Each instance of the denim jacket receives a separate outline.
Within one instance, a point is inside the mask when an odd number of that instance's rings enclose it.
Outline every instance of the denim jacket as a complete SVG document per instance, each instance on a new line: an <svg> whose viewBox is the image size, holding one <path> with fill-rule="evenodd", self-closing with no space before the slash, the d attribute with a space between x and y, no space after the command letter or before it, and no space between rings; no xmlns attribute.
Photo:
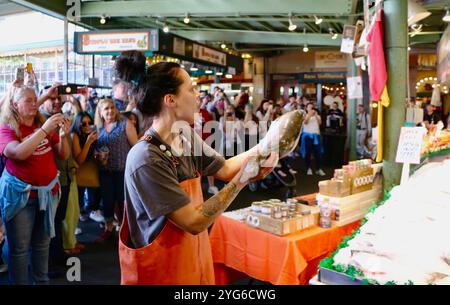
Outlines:
<svg viewBox="0 0 450 305"><path fill-rule="evenodd" d="M28 201L30 193L33 190L38 192L39 206L39 211L45 211L45 228L51 239L55 236L54 223L54 218L61 193L59 181L59 174L51 181L49 185L40 187L31 185L23 182L19 179L13 176L5 169L0 179L0 208L3 221L5 223L9 221L16 216L19 211L25 207ZM58 194L53 196L52 191L56 184L58 184Z"/></svg>

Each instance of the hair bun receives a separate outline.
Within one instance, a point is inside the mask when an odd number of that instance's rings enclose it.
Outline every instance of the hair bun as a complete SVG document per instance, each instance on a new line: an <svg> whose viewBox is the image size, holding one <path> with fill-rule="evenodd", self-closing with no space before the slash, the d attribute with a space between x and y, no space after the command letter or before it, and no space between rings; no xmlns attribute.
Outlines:
<svg viewBox="0 0 450 305"><path fill-rule="evenodd" d="M145 74L145 68L146 58L142 52L138 51L126 51L121 53L121 55L116 58L115 64L116 76L120 79L129 83L135 81L140 80Z"/></svg>

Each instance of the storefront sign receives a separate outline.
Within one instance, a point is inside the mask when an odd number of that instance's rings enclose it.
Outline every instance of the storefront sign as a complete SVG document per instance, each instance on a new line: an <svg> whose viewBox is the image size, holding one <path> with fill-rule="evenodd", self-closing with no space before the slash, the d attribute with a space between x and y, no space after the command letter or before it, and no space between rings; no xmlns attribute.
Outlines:
<svg viewBox="0 0 450 305"><path fill-rule="evenodd" d="M225 66L226 64L226 54L197 44L193 44L193 56L194 58L214 63Z"/></svg>
<svg viewBox="0 0 450 305"><path fill-rule="evenodd" d="M300 83L323 83L327 82L331 83L336 82L344 82L347 76L346 72L310 72L308 73L299 73L298 78Z"/></svg>
<svg viewBox="0 0 450 305"><path fill-rule="evenodd" d="M347 64L346 59L346 55L342 53L338 52L316 52L315 55L315 68L346 68Z"/></svg>
<svg viewBox="0 0 450 305"><path fill-rule="evenodd" d="M185 40L177 37L173 37L173 52L176 54L180 55L185 56Z"/></svg>
<svg viewBox="0 0 450 305"><path fill-rule="evenodd" d="M131 31L107 31L85 32L75 32L76 44L76 53L103 53L120 52L129 50L150 51L154 51L158 49L158 45L157 30L144 31L138 30Z"/></svg>

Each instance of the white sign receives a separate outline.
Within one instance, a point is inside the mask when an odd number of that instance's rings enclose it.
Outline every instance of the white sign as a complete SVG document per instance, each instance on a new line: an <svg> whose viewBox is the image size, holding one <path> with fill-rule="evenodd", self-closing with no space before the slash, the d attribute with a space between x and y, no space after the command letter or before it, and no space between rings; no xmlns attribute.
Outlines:
<svg viewBox="0 0 450 305"><path fill-rule="evenodd" d="M355 39L356 31L356 26L349 25L345 25L344 27L340 51L344 53L352 54L354 50Z"/></svg>
<svg viewBox="0 0 450 305"><path fill-rule="evenodd" d="M402 127L401 130L399 142L397 150L396 161L398 163L419 164L423 140L423 138L426 132L423 127Z"/></svg>
<svg viewBox="0 0 450 305"><path fill-rule="evenodd" d="M206 47L197 44L193 44L193 57L199 59L210 62L225 66L226 64L226 54Z"/></svg>
<svg viewBox="0 0 450 305"><path fill-rule="evenodd" d="M145 51L149 50L150 42L150 32L113 32L109 33L91 33L93 34L85 33L82 34L81 45L81 52L119 52L129 50L138 50Z"/></svg>
<svg viewBox="0 0 450 305"><path fill-rule="evenodd" d="M177 37L174 37L173 44L173 52L180 55L185 56L185 40Z"/></svg>
<svg viewBox="0 0 450 305"><path fill-rule="evenodd" d="M351 77L347 78L347 98L350 99L359 99L363 98L362 79L359 75L355 77Z"/></svg>
<svg viewBox="0 0 450 305"><path fill-rule="evenodd" d="M315 52L315 68L343 68L347 66L346 57L346 55L339 52L331 52L318 51L320 52Z"/></svg>

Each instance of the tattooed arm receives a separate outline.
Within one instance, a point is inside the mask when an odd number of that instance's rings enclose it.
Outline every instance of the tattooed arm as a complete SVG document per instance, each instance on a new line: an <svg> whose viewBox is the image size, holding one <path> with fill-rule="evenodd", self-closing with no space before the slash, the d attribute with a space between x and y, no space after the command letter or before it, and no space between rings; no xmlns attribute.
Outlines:
<svg viewBox="0 0 450 305"><path fill-rule="evenodd" d="M180 228L192 234L199 234L205 230L214 222L215 218L225 211L233 201L241 190L245 187L247 183L241 183L239 181L248 159L247 159L242 166L238 174L222 189L218 193L201 204L197 205L190 203L168 215L169 219ZM262 179L266 177L271 172L278 161L278 155L272 154L268 161L274 166L261 168L259 175L252 181Z"/></svg>

